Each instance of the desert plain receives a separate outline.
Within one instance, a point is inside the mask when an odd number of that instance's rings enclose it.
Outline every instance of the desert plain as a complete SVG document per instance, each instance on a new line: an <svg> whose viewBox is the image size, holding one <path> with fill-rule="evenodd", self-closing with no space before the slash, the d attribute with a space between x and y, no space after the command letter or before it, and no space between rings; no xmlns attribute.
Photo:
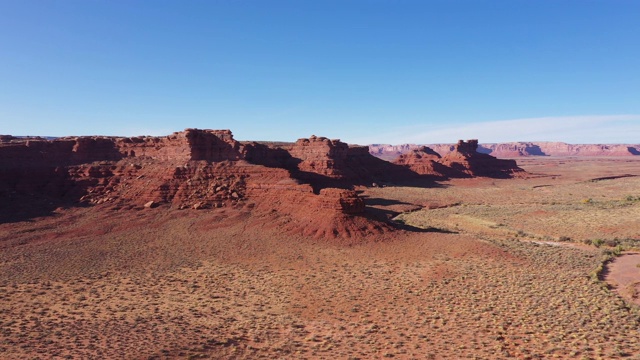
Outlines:
<svg viewBox="0 0 640 360"><path fill-rule="evenodd" d="M366 221L386 221L391 230L372 231L369 236L347 237L308 236L304 231L291 231L293 219L277 212L257 212L250 201L203 209L178 209L165 204L153 207L122 208L103 203L79 206L59 206L48 211L20 215L20 199L4 201L0 236L0 359L362 359L385 358L410 359L640 359L640 311L639 307L640 258L633 257L640 246L640 159L633 157L527 157L516 160L528 175L507 179L481 177L445 179L425 185L385 183L355 187L365 204Z"/></svg>

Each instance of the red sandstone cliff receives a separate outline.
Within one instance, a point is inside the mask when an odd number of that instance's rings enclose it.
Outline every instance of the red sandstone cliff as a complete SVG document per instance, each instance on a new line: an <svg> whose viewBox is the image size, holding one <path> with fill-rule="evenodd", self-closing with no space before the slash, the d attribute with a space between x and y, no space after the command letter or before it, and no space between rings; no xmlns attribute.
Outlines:
<svg viewBox="0 0 640 360"><path fill-rule="evenodd" d="M291 171L294 177L312 183L315 189L326 187L349 187L353 185L371 185L372 183L405 180L417 177L419 175L403 167L382 160L372 156L366 146L351 146L337 139L332 140L322 137L310 136L312 137L299 139L293 144L279 148L287 152L290 157L283 162L283 166Z"/></svg>
<svg viewBox="0 0 640 360"><path fill-rule="evenodd" d="M338 140L333 140L323 137L312 136L309 138L304 138L300 139L292 146L288 150L292 157L299 161L297 165L298 170L305 172L311 172L333 178L340 178L345 177L348 170L345 166L349 145Z"/></svg>
<svg viewBox="0 0 640 360"><path fill-rule="evenodd" d="M352 190L336 188L295 178L297 174L309 171L331 178L342 178L348 168L345 164L349 147L340 141L328 142L321 138L312 146L305 144L286 149L253 143L242 144L234 140L230 131L188 129L163 137L71 137L52 140L38 139L22 139L4 136L0 145L0 197L7 199L0 208L0 220L11 218L12 205L28 202L36 198L46 200L41 204L51 204L59 200L67 204L80 203L107 206L116 209L168 206L178 209L198 209L247 206L270 214L274 211L289 224L297 224L292 230L303 229L308 236L331 237L357 236L359 229L374 228L384 226L360 217L365 211L364 201Z"/></svg>
<svg viewBox="0 0 640 360"><path fill-rule="evenodd" d="M431 175L444 178L445 177L460 177L462 174L440 163L442 157L432 149L423 145L421 148L413 149L404 154L402 154L393 162L396 164L405 166L418 174Z"/></svg>
<svg viewBox="0 0 640 360"><path fill-rule="evenodd" d="M508 160L498 159L490 155L477 152L478 146L478 140L473 139L466 142L461 140L456 144L453 151L443 156L439 162L444 165L454 170L470 176L479 176L501 178L508 178L510 177L524 175L524 170L518 167L515 160Z"/></svg>
<svg viewBox="0 0 640 360"><path fill-rule="evenodd" d="M477 152L478 146L478 140L470 140L467 142L460 140L457 144L453 146L453 150L448 152L443 157L431 148L424 146L420 148L411 150L408 152L399 156L393 163L405 166L417 173L421 174L438 176L443 177L468 177L479 176L501 178L505 178L523 175L525 171L518 167L514 160L501 160L489 155Z"/></svg>
<svg viewBox="0 0 640 360"><path fill-rule="evenodd" d="M50 140L39 138L22 139L9 136L0 137L0 197L6 200L0 206L0 222L13 217L12 206L38 199L45 207L56 203L98 205L118 209L128 209L163 206L178 209L202 209L223 207L250 208L291 231L300 231L318 237L347 237L384 231L389 226L366 217L365 202L352 189L354 185L370 185L377 182L421 181L450 176L504 176L517 167L498 162L491 156L476 153L464 143L459 143L453 154L440 159L438 154L423 147L396 165L370 155L368 147L349 145L340 141L315 136L300 139L295 143L268 144L236 141L229 130L209 130L187 129L164 137L69 137Z"/></svg>

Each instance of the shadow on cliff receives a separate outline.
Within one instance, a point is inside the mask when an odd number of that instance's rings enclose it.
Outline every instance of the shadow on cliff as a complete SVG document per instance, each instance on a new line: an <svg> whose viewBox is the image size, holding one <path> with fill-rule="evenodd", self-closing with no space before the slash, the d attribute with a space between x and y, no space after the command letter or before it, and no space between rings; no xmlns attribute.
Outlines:
<svg viewBox="0 0 640 360"><path fill-rule="evenodd" d="M405 176L397 177L392 176L376 177L334 178L320 174L293 169L289 170L292 177L302 183L311 185L315 194L319 194L320 190L327 188L353 189L357 186L376 187L391 187L396 186L426 188L444 188L448 186L437 182L443 180L442 178L429 175L422 175L412 172Z"/></svg>
<svg viewBox="0 0 640 360"><path fill-rule="evenodd" d="M62 166L36 166L28 163L20 167L0 167L4 171L0 175L0 223L28 221L34 218L53 215L55 210L59 208L84 207L89 205L79 202L80 198L86 194L88 186L93 185L85 181L73 181L67 168Z"/></svg>
<svg viewBox="0 0 640 360"><path fill-rule="evenodd" d="M392 220L402 212L377 207L370 205L366 205L365 212L362 216L370 220L381 222L383 222L396 229L412 232L425 233L431 232L446 233L451 233L455 234L458 232L435 228L422 228L407 224L401 221ZM382 200L380 203L391 202L390 200L382 199L370 199L365 201L368 203L369 201Z"/></svg>
<svg viewBox="0 0 640 360"><path fill-rule="evenodd" d="M89 205L75 201L49 197L37 194L25 194L0 192L0 224L7 223L30 221L40 217L53 216L56 210L60 208L85 207Z"/></svg>
<svg viewBox="0 0 640 360"><path fill-rule="evenodd" d="M427 233L434 233L455 234L459 234L459 232L443 229L431 227L427 228L421 228L410 225L402 222L394 221L393 224L396 228L406 231L412 232Z"/></svg>
<svg viewBox="0 0 640 360"><path fill-rule="evenodd" d="M363 216L368 219L386 223L395 228L406 231L424 233L428 232L451 233L457 233L452 231L435 228L422 228L410 225L398 220L394 220L394 218L403 213L411 212L419 210L423 208L422 206L414 204L391 199L377 198L373 198L366 196L362 196L365 202L365 212ZM404 207L406 211L399 211L398 208L402 208ZM395 209L385 207L397 207Z"/></svg>
<svg viewBox="0 0 640 360"><path fill-rule="evenodd" d="M447 179L443 176L425 175L419 174L404 166L398 165L375 157L369 154L367 149L363 150L350 148L346 158L336 160L333 166L324 170L331 172L332 176L322 174L317 171L307 171L299 169L303 160L292 156L288 150L277 146L270 146L255 142L246 142L241 152L244 159L253 164L274 168L279 168L287 170L291 177L302 183L311 185L317 195L323 188L331 188L352 189L356 186L378 186L382 185L391 186L428 187L442 187L438 182Z"/></svg>
<svg viewBox="0 0 640 360"><path fill-rule="evenodd" d="M68 169L74 166L101 161L118 161L126 156L120 152L112 138L100 137L81 137L72 139L47 140L43 138L27 139L22 142L4 144L0 149L0 223L27 221L39 217L52 215L57 208L63 207L83 207L87 205L77 202L84 193L84 185L71 181Z"/></svg>

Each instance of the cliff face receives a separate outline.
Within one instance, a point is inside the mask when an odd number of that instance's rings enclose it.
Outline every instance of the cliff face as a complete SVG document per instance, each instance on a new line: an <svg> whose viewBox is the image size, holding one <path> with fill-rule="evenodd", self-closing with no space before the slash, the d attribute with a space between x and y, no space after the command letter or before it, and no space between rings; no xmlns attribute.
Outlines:
<svg viewBox="0 0 640 360"><path fill-rule="evenodd" d="M150 137L116 138L114 142L115 148L125 157L147 157L159 160L174 160L178 161L201 160L217 162L227 160L237 160L241 158L240 151L240 144L234 140L230 130L209 130L187 129L182 132L177 132L165 137Z"/></svg>
<svg viewBox="0 0 640 360"><path fill-rule="evenodd" d="M347 188L355 184L368 185L377 182L390 182L430 175L437 177L457 177L464 173L470 176L504 173L501 169L516 169L515 164L496 162L494 158L476 153L477 142L460 143L454 147L453 152L443 158L436 152L426 147L420 147L403 156L394 164L373 157L367 147L349 145L340 141L315 136L300 139L294 144L267 145L251 142L242 144L236 141L229 130L209 130L188 129L163 137L69 137L52 140L38 139L21 139L3 135L0 144L0 187L4 192L43 194L69 200L79 199L84 202L99 203L120 200L137 206L146 202L169 203L177 207L215 207L235 203L244 198L246 191L246 179L269 183L273 180L294 180L311 186L312 192L319 196L322 189L330 187ZM343 211L353 213L359 206L345 205ZM333 196L335 203L345 203L340 196ZM288 188L275 186L280 190Z"/></svg>
<svg viewBox="0 0 640 360"><path fill-rule="evenodd" d="M468 140L467 142L460 140L455 146L454 151L447 154L438 162L461 173L471 176L479 176L499 178L506 178L524 175L524 170L518 167L515 160L508 160L498 159L490 155L477 152L478 146L478 140Z"/></svg>
<svg viewBox="0 0 640 360"><path fill-rule="evenodd" d="M338 140L332 140L322 137L311 136L310 138L303 138L298 140L288 151L294 159L298 159L297 168L301 171L314 173L326 176L332 178L341 178L345 176L345 163L348 151L348 145Z"/></svg>
<svg viewBox="0 0 640 360"><path fill-rule="evenodd" d="M423 145L422 147L408 151L408 152L399 156L393 163L404 166L419 174L430 175L441 177L454 177L462 175L440 163L442 157L432 149Z"/></svg>
<svg viewBox="0 0 640 360"><path fill-rule="evenodd" d="M405 154L401 155L394 163L405 166L417 173L422 174L438 176L445 178L484 176L482 177L506 178L524 175L524 170L518 167L514 160L501 160L489 155L478 152L478 141L474 140L464 141L460 140L457 144L453 146L453 150L447 153L443 157L431 148L424 146L420 148L412 150Z"/></svg>
<svg viewBox="0 0 640 360"><path fill-rule="evenodd" d="M383 230L386 225L364 218L365 202L353 190L354 185L370 185L380 182L393 182L461 176L503 176L516 168L515 163L497 162L492 156L475 153L477 142L458 144L454 152L442 158L430 149L422 147L395 164L371 156L368 147L351 146L340 141L315 136L300 139L294 144L266 144L235 141L230 130L209 130L187 129L164 137L71 137L56 139L23 139L6 136L0 137L0 197L8 200L0 208L0 222L12 217L10 204L26 203L33 198L46 199L42 204L64 203L107 206L116 209L151 208L161 206L179 209L198 209L250 206L253 210L272 214L274 210L287 218L286 222L305 229L305 233L323 237L339 237L346 233L354 236L363 231L370 233Z"/></svg>
<svg viewBox="0 0 640 360"><path fill-rule="evenodd" d="M349 222L349 216L361 214L365 211L364 201L351 190L318 185L296 179L294 175L302 170L312 171L327 177L340 177L344 171L349 146L338 141L326 142L322 138L310 144L302 141L289 150L252 143L242 144L236 141L229 130L206 130L188 129L163 137L71 137L52 140L38 139L22 139L4 136L0 145L0 197L8 199L7 203L26 203L34 198L48 199L44 203L85 204L105 206L121 209L167 206L178 209L201 209L223 207L251 206L266 212L276 209L280 213L299 219L313 216L339 223ZM320 236L337 236L331 228L316 233ZM11 218L11 213L2 213L0 221ZM0 212L11 212L3 208Z"/></svg>
<svg viewBox="0 0 640 360"><path fill-rule="evenodd" d="M229 130L207 130L188 129L165 137L134 137L128 138L95 136L91 137L69 137L52 140L38 139L21 139L13 137L5 137L4 141L0 142L0 166L34 166L51 165L64 166L99 161L115 161L127 158L150 158L156 160L186 161L193 160L219 161L240 159L240 144L234 140Z"/></svg>
<svg viewBox="0 0 640 360"><path fill-rule="evenodd" d="M296 178L312 183L316 191L320 188L331 186L336 187L349 187L353 185L368 185L379 182L390 182L415 178L419 175L401 166L396 165L372 156L366 146L351 146L339 140L332 140L322 137L311 136L310 138L300 138L294 145L281 147L290 157L283 162L283 166L291 171Z"/></svg>

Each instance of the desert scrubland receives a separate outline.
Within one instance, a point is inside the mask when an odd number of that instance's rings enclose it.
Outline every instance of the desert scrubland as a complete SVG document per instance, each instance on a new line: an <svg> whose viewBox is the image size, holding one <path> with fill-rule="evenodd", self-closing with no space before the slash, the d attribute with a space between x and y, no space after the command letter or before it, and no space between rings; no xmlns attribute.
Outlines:
<svg viewBox="0 0 640 360"><path fill-rule="evenodd" d="M78 206L60 205L43 215L5 216L0 226L0 359L171 359L175 358L248 359L262 358L319 359L421 358L434 359L535 359L558 358L593 359L640 358L640 313L634 281L619 285L611 260L638 247L640 228L640 161L633 158L572 158L532 157L517 159L528 175L511 179L478 177L437 180L425 185L384 183L355 186L364 203L364 212L317 220L312 213L297 218L295 207L283 212L255 203L250 196L242 202L229 195L230 202L216 207L180 209L165 202L153 206L122 207L106 201ZM625 274L640 281L640 269L631 260L624 267ZM307 232L304 225L317 227L327 223L336 231ZM337 227L336 218L351 225ZM10 202L19 209L19 198Z"/></svg>

